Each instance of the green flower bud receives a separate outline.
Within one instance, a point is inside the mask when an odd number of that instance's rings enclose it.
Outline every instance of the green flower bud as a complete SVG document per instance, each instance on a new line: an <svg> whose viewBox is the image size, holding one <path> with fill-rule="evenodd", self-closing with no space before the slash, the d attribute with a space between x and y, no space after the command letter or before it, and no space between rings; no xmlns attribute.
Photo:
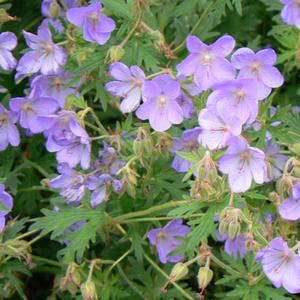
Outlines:
<svg viewBox="0 0 300 300"><path fill-rule="evenodd" d="M122 47L118 46L113 46L109 49L108 54L106 61L107 59L111 64L111 62L115 62L121 60L125 53L125 51Z"/></svg>
<svg viewBox="0 0 300 300"><path fill-rule="evenodd" d="M138 156L138 157L142 155L143 151L143 145L140 139L135 139L133 143L133 150L136 156Z"/></svg>
<svg viewBox="0 0 300 300"><path fill-rule="evenodd" d="M188 274L188 268L184 263L180 262L178 263L176 263L172 270L170 274L170 282L174 282L180 280Z"/></svg>
<svg viewBox="0 0 300 300"><path fill-rule="evenodd" d="M222 236L226 233L228 228L228 224L225 222L221 221L219 225L219 231L221 236Z"/></svg>
<svg viewBox="0 0 300 300"><path fill-rule="evenodd" d="M289 146L289 150L290 150L298 156L300 156L300 143L297 143Z"/></svg>
<svg viewBox="0 0 300 300"><path fill-rule="evenodd" d="M96 289L95 285L93 281L87 281L80 286L80 287L83 299L86 300L98 300L98 295L97 297Z"/></svg>
<svg viewBox="0 0 300 300"><path fill-rule="evenodd" d="M59 9L60 9L59 5L56 0L53 0L51 4L50 3L49 13L50 11L50 16L55 19L59 16Z"/></svg>
<svg viewBox="0 0 300 300"><path fill-rule="evenodd" d="M213 277L213 271L208 267L201 267L199 270L197 277L197 278L199 289L203 290L204 289L208 286L211 281Z"/></svg>
<svg viewBox="0 0 300 300"><path fill-rule="evenodd" d="M238 236L239 236L241 229L241 225L238 223L230 223L228 227L228 234L230 239L232 240L234 239Z"/></svg>

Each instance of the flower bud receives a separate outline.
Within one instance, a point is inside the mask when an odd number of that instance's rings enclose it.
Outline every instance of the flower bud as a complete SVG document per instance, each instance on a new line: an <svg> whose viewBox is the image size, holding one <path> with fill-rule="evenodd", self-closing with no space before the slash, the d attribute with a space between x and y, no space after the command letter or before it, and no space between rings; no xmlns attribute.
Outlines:
<svg viewBox="0 0 300 300"><path fill-rule="evenodd" d="M50 5L49 11L50 13L51 18L56 19L59 15L60 8L59 5L56 0L53 0L51 4Z"/></svg>
<svg viewBox="0 0 300 300"><path fill-rule="evenodd" d="M135 155L139 157L140 156L141 156L143 152L143 148L142 150L143 146L141 140L137 138L137 139L134 140L133 145L133 150Z"/></svg>
<svg viewBox="0 0 300 300"><path fill-rule="evenodd" d="M298 156L300 157L300 143L297 143L289 146L289 150L290 150Z"/></svg>
<svg viewBox="0 0 300 300"><path fill-rule="evenodd" d="M170 282L174 282L180 280L185 277L188 273L188 268L184 263L180 262L178 263L176 263L172 270L170 274Z"/></svg>
<svg viewBox="0 0 300 300"><path fill-rule="evenodd" d="M208 286L211 281L213 277L213 271L208 267L201 267L199 270L197 277L197 278L199 289L203 290L204 289Z"/></svg>
<svg viewBox="0 0 300 300"><path fill-rule="evenodd" d="M228 224L226 222L222 221L219 223L219 229L218 227L220 235L222 236L226 233L228 228Z"/></svg>
<svg viewBox="0 0 300 300"><path fill-rule="evenodd" d="M95 285L93 281L87 281L80 286L80 287L83 299L86 300L98 300L98 295L97 297L96 289Z"/></svg>
<svg viewBox="0 0 300 300"><path fill-rule="evenodd" d="M231 240L232 240L239 236L241 229L241 225L238 223L233 223L235 222L231 223L230 223L228 227L228 235Z"/></svg>
<svg viewBox="0 0 300 300"><path fill-rule="evenodd" d="M110 63L118 61L124 56L125 52L125 51L122 47L118 46L113 46L109 49L107 59Z"/></svg>

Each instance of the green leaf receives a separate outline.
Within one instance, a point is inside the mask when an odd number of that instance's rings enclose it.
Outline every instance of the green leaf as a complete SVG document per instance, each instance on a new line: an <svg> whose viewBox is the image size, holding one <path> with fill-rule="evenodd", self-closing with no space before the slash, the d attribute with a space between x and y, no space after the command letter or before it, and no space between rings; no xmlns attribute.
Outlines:
<svg viewBox="0 0 300 300"><path fill-rule="evenodd" d="M177 154L186 160L190 162L194 162L195 163L199 161L199 156L195 153L193 152L191 153L179 151L176 151L176 155Z"/></svg>
<svg viewBox="0 0 300 300"><path fill-rule="evenodd" d="M199 218L198 224L194 227L189 235L189 240L187 244L187 252L192 253L200 243L202 241L206 241L209 235L215 233L214 215L215 215L216 208L215 206L211 206L204 215L203 217Z"/></svg>

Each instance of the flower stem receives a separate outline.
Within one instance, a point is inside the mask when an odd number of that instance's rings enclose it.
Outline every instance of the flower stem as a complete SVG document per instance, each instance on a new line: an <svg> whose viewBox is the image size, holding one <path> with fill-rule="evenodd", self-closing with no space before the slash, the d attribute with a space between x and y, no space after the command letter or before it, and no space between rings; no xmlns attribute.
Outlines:
<svg viewBox="0 0 300 300"><path fill-rule="evenodd" d="M146 210L128 213L117 217L115 220L117 221L121 221L133 218L151 214L151 213L169 208L176 207L182 204L190 204L190 201L188 200L183 200L179 201L171 201L167 203L162 204L146 209Z"/></svg>
<svg viewBox="0 0 300 300"><path fill-rule="evenodd" d="M217 2L217 0L212 0L214 1L211 1L202 13L199 19L190 32L189 35L191 35L195 34L203 23L210 12L213 9ZM186 41L184 40L180 45L173 50L174 54L176 54L184 49Z"/></svg>
<svg viewBox="0 0 300 300"><path fill-rule="evenodd" d="M249 280L249 278L248 276L243 274L227 265L220 260L214 255L211 253L210 257L213 262L220 267L224 269L229 273L243 279Z"/></svg>
<svg viewBox="0 0 300 300"><path fill-rule="evenodd" d="M114 267L115 267L125 258L134 250L132 249L127 250L122 256L121 256L116 260L108 270L107 275L112 271Z"/></svg>
<svg viewBox="0 0 300 300"><path fill-rule="evenodd" d="M162 270L147 254L144 254L145 259L160 273L167 279L169 279L169 275ZM182 288L175 282L170 281L172 282L170 283L174 285L174 287L187 299L192 300L195 299L191 296Z"/></svg>

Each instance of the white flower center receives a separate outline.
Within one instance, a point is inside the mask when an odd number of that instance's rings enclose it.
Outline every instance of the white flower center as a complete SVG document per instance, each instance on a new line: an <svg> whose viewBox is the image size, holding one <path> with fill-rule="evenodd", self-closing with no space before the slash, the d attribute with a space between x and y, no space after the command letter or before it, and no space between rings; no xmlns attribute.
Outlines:
<svg viewBox="0 0 300 300"><path fill-rule="evenodd" d="M48 54L50 54L53 50L53 46L50 44L46 44L44 47L44 51Z"/></svg>
<svg viewBox="0 0 300 300"><path fill-rule="evenodd" d="M256 74L254 75L258 75L259 71L260 73L261 67L261 63L257 61L255 61L251 63L250 66L251 73Z"/></svg>
<svg viewBox="0 0 300 300"><path fill-rule="evenodd" d="M158 105L162 108L166 106L168 102L168 97L164 95L162 95L157 98Z"/></svg>
<svg viewBox="0 0 300 300"><path fill-rule="evenodd" d="M8 119L8 115L4 114L1 114L0 117L0 126L1 126L8 121L9 117Z"/></svg>
<svg viewBox="0 0 300 300"><path fill-rule="evenodd" d="M100 17L98 13L96 12L94 12L90 14L89 13L88 17L91 21L95 23L100 21Z"/></svg>
<svg viewBox="0 0 300 300"><path fill-rule="evenodd" d="M201 60L204 65L211 65L211 64L213 60L213 54L208 52L207 52L201 56Z"/></svg>
<svg viewBox="0 0 300 300"><path fill-rule="evenodd" d="M235 95L237 102L239 102L243 101L246 95L245 91L242 89L238 89L235 91Z"/></svg>

